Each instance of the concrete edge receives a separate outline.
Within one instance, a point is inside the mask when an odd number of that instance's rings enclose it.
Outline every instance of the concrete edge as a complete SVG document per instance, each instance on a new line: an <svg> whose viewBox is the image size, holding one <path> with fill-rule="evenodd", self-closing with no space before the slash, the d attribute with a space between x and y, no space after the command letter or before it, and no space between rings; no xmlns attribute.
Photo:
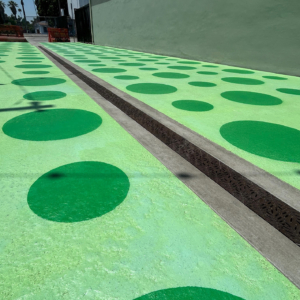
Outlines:
<svg viewBox="0 0 300 300"><path fill-rule="evenodd" d="M299 233L300 225L300 205L297 201L300 197L300 191L283 182L274 176L257 167L233 154L152 108L131 96L121 91L87 71L74 64L58 55L52 51L44 48L45 51L62 63L69 66L74 74L81 77L83 76L90 80L92 85L98 84L103 90L100 94L113 103L111 96L117 96L123 103L116 106L125 111L124 105L131 105L130 110L136 109L143 113L143 118L147 117L156 123L168 129L163 138L166 139L166 135L176 135L176 137L171 137L171 141L164 142L170 147L223 187L233 195L297 244L300 244L300 237ZM150 128L154 124L144 124L141 126L145 127L158 137L157 129ZM137 117L134 111L134 120L141 124L137 119L141 119L141 116ZM184 154L182 150L177 148L189 147ZM199 166L199 161L205 161L205 166ZM199 152L197 157L189 152ZM131 113L126 112L128 116Z"/></svg>
<svg viewBox="0 0 300 300"><path fill-rule="evenodd" d="M115 120L132 136L164 165L176 176L228 224L253 247L293 283L300 289L300 271L298 267L300 264L300 249L290 240L248 208L191 164L150 133L144 128L133 120L118 108L104 98L92 88L42 50L45 55ZM190 176L179 176L183 173Z"/></svg>

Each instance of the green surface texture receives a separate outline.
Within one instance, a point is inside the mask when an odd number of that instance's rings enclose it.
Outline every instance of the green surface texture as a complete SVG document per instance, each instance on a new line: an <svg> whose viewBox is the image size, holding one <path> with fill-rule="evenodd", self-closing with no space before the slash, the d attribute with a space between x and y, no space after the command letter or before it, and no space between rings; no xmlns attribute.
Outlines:
<svg viewBox="0 0 300 300"><path fill-rule="evenodd" d="M146 67L128 67L122 75L139 77L134 83L118 79L112 74L96 73L93 68L81 63L78 65L123 91L129 94L203 136L295 187L300 189L300 163L298 156L300 129L299 115L300 103L300 79L296 77L206 63L198 61L183 60L179 58L163 57L153 54L102 46L81 44L77 45L58 44L54 46L46 43L45 46L54 51L61 49L72 49L76 51L80 49L93 50L95 54L85 54L89 58L100 55L112 57L112 54L124 53L138 57L145 57L163 62L171 62L171 65L158 65L151 61L147 62ZM234 129L232 124L249 124L256 124L252 130L243 133L244 127ZM106 60L107 67L113 69L119 66L119 63L112 60ZM129 56L125 59L129 63L134 63L139 59ZM74 62L73 58L67 57L70 61ZM176 69L180 72L169 72ZM214 69L214 74L208 70ZM258 124L264 124L262 129ZM181 66L188 67L181 70ZM163 74L159 78L156 74ZM185 76L176 76L183 73ZM174 73L177 78L172 77Z"/></svg>
<svg viewBox="0 0 300 300"><path fill-rule="evenodd" d="M14 120L23 120L17 132L26 133L28 124L37 119L28 116L49 114L48 128L50 133L57 136L65 131L65 114L55 121L60 122L55 129L52 120L58 111L88 112L102 120L101 126L95 127L92 119L84 119L86 127L93 128L80 135L67 136L63 139L47 139L31 140L14 138L2 132L0 136L0 199L1 203L0 218L0 299L11 300L31 300L52 299L74 300L78 299L121 300L132 300L158 291L176 288L192 287L204 294L208 289L220 297L229 294L232 299L263 300L299 300L300 291L167 169L50 61L42 55L50 73L44 75L50 82L57 78L65 80L59 85L12 85L13 80L25 80L28 75L22 73L24 68L17 68L17 53L23 45L12 42L10 54L0 69L1 109L11 109L0 113L0 125L3 129ZM61 92L67 95L62 98L30 102L23 96L45 91ZM95 48L79 44L69 45L55 44L51 47L70 49L74 51ZM78 115L69 119L69 133L76 127L82 116ZM168 109L183 112L170 104L174 101L173 95L165 101ZM41 118L32 129L42 124L41 128L46 129L46 122ZM115 79L113 73L110 80L126 84L125 80ZM39 109L40 105L53 105L49 108ZM28 45L28 50L35 50L34 46ZM0 43L0 50L7 43ZM211 113L214 109L200 114ZM24 106L28 109L16 110Z"/></svg>

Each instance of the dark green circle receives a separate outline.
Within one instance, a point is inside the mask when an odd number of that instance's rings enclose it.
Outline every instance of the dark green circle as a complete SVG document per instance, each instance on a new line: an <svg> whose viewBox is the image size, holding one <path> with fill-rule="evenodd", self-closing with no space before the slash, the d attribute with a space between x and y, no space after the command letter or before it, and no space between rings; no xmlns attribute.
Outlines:
<svg viewBox="0 0 300 300"><path fill-rule="evenodd" d="M76 109L53 109L51 110L46 110L27 113L11 119L4 124L2 129L5 134L16 139L36 141L45 141L66 139L76 137L90 132L101 126L102 120L100 116L94 113L88 111Z"/></svg>
<svg viewBox="0 0 300 300"><path fill-rule="evenodd" d="M228 91L221 94L222 97L228 100L245 104L258 105L266 106L267 105L278 105L282 103L282 100L276 97L269 95L261 93L252 92L246 91Z"/></svg>
<svg viewBox="0 0 300 300"><path fill-rule="evenodd" d="M207 82L202 82L198 81L196 82L189 82L188 84L193 86L202 87L213 87L217 85L215 83Z"/></svg>
<svg viewBox="0 0 300 300"><path fill-rule="evenodd" d="M212 110L214 107L214 106L206 102L204 102L196 100L179 100L172 102L172 105L177 108L182 110L199 112Z"/></svg>
<svg viewBox="0 0 300 300"><path fill-rule="evenodd" d="M22 60L26 59L24 60L28 59L35 60L40 60L45 58L37 57L17 57L17 59L24 59Z"/></svg>
<svg viewBox="0 0 300 300"><path fill-rule="evenodd" d="M218 66L212 65L202 65L202 67L214 68L218 68Z"/></svg>
<svg viewBox="0 0 300 300"><path fill-rule="evenodd" d="M260 80L248 78L240 77L226 77L221 79L223 80L223 81L236 84L251 85L259 85L264 84L264 82Z"/></svg>
<svg viewBox="0 0 300 300"><path fill-rule="evenodd" d="M241 74L251 74L255 73L255 72L247 70L239 69L223 69L224 72L236 73Z"/></svg>
<svg viewBox="0 0 300 300"><path fill-rule="evenodd" d="M190 61L179 61L176 63L185 64L202 64L200 62ZM173 59L171 60L175 60L177 59Z"/></svg>
<svg viewBox="0 0 300 300"><path fill-rule="evenodd" d="M46 65L40 64L42 65L28 64L25 64L21 65L15 65L16 68L49 68L53 66L50 65Z"/></svg>
<svg viewBox="0 0 300 300"><path fill-rule="evenodd" d="M263 78L277 80L287 80L287 78L276 76L262 76Z"/></svg>
<svg viewBox="0 0 300 300"><path fill-rule="evenodd" d="M244 299L233 295L229 293L213 289L207 288L195 287L190 286L186 287L179 287L160 290L144 295L133 300L244 300Z"/></svg>
<svg viewBox="0 0 300 300"><path fill-rule="evenodd" d="M22 63L33 63L38 64L36 63L41 63L41 61L22 61Z"/></svg>
<svg viewBox="0 0 300 300"><path fill-rule="evenodd" d="M209 75L215 75L219 74L216 72L204 71L201 71L197 72L198 74Z"/></svg>
<svg viewBox="0 0 300 300"><path fill-rule="evenodd" d="M5 61L0 60L0 63L4 63Z"/></svg>
<svg viewBox="0 0 300 300"><path fill-rule="evenodd" d="M133 84L126 87L127 90L137 93L146 94L166 94L173 93L177 91L177 88L174 87L169 85L152 83L140 83L138 84Z"/></svg>
<svg viewBox="0 0 300 300"><path fill-rule="evenodd" d="M5 56L9 56L5 54L0 54L1 57Z"/></svg>
<svg viewBox="0 0 300 300"><path fill-rule="evenodd" d="M158 70L157 68L138 68L141 70L147 70L151 71Z"/></svg>
<svg viewBox="0 0 300 300"><path fill-rule="evenodd" d="M167 67L171 69L185 70L189 70L198 69L196 67L184 66L169 66Z"/></svg>
<svg viewBox="0 0 300 300"><path fill-rule="evenodd" d="M66 80L61 78L49 77L33 77L29 78L25 78L16 80L14 80L10 83L17 85L24 86L45 86L56 85L61 84L66 82Z"/></svg>
<svg viewBox="0 0 300 300"><path fill-rule="evenodd" d="M40 74L38 75L43 74L47 74L51 72L48 71L26 71L21 73L26 74Z"/></svg>
<svg viewBox="0 0 300 300"><path fill-rule="evenodd" d="M148 62L159 61L156 59L135 59L138 61L143 61Z"/></svg>
<svg viewBox="0 0 300 300"><path fill-rule="evenodd" d="M190 76L186 74L179 73L173 72L158 72L160 73L156 73L152 74L153 76L162 78L179 79L189 78Z"/></svg>
<svg viewBox="0 0 300 300"><path fill-rule="evenodd" d="M284 88L280 88L276 90L282 93L294 95L300 95L300 89L294 89Z"/></svg>
<svg viewBox="0 0 300 300"><path fill-rule="evenodd" d="M98 60L75 60L75 62L82 63L99 63L102 61Z"/></svg>
<svg viewBox="0 0 300 300"><path fill-rule="evenodd" d="M35 92L29 93L24 95L23 98L29 100L39 101L54 100L66 97L67 94L63 92L57 91L37 91L39 92Z"/></svg>
<svg viewBox="0 0 300 300"><path fill-rule="evenodd" d="M83 161L64 165L54 169L38 178L29 189L27 199L30 209L38 216L49 221L71 223L85 221L100 217L113 210L124 201L128 193L130 187L130 183L126 174L120 169L110 164L93 161Z"/></svg>
<svg viewBox="0 0 300 300"><path fill-rule="evenodd" d="M125 72L128 70L117 68L97 68L99 69L95 69L91 70L94 72L105 73L120 73Z"/></svg>
<svg viewBox="0 0 300 300"><path fill-rule="evenodd" d="M140 63L119 63L119 65L128 66L143 66L146 64Z"/></svg>
<svg viewBox="0 0 300 300"><path fill-rule="evenodd" d="M116 59L118 57L101 57L101 59Z"/></svg>
<svg viewBox="0 0 300 300"><path fill-rule="evenodd" d="M140 77L136 76L122 75L120 76L116 76L113 78L124 80L133 80L140 79L138 78Z"/></svg>
<svg viewBox="0 0 300 300"><path fill-rule="evenodd" d="M233 145L243 150L259 156L281 161L292 162L300 162L300 131L296 129L278 124L258 121L235 121L224 125L220 128L220 132L223 138Z"/></svg>

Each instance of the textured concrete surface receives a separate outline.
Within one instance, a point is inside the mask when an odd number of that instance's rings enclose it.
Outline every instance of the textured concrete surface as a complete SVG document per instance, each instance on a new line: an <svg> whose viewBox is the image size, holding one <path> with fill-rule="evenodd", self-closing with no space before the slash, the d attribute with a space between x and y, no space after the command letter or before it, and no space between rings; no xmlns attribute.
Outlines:
<svg viewBox="0 0 300 300"><path fill-rule="evenodd" d="M296 0L254 0L250 1L228 0L224 1L216 0L166 0L162 1L156 0L113 0L109 1L97 0L91 0L93 17L94 39L96 44L116 47L199 60L292 75L300 75L298 64L298 50L300 46L300 41L296 38L300 24L298 13L300 9L300 2Z"/></svg>
<svg viewBox="0 0 300 300"><path fill-rule="evenodd" d="M63 44L57 45L43 44L60 55L123 91L187 127L296 188L299 189L299 140L300 130L297 112L300 94L298 77L282 76L276 74L192 61L106 47L78 44L71 45ZM201 107L177 107L178 103L188 103L192 101ZM250 121L255 125L250 132L243 131L243 125ZM204 84L211 86L194 86L194 82ZM247 174L254 178L256 174ZM234 129L227 129L234 124ZM179 75L183 78L173 78ZM237 79L240 83L234 83Z"/></svg>
<svg viewBox="0 0 300 300"><path fill-rule="evenodd" d="M1 216L1 299L133 299L160 290L190 286L199 287L199 291L218 290L221 300L225 293L244 299L299 299L299 290L242 238L118 124L48 59L31 46L25 49L17 43L8 45L3 43L0 50L6 53L0 68L1 91L4 98L1 114L1 181L0 198L2 203ZM90 189L84 189L83 183L98 182L104 187L111 186L115 189L104 198L97 199L103 206L117 191L124 192L124 187L118 183L125 173L130 185L126 196L118 206L99 217L72 220L72 216L85 214L91 208L84 201L96 200L89 197ZM89 174L88 168L60 170L70 165L85 165L88 162L100 163L116 168L123 173L117 176L114 170L98 174L98 169ZM92 122L86 121L79 127L82 117L70 118L70 112L86 112L95 118ZM74 207L63 202L75 191L79 191L80 198L74 194ZM61 197L61 210L51 206L51 194L55 203ZM58 118L58 111L67 113L70 123L63 123L67 118ZM70 218L66 221L62 216L67 213ZM42 105L54 105L46 110ZM45 115L44 119L36 116ZM80 132L81 127L87 132ZM30 54L31 60L25 58ZM106 177L108 184L104 186Z"/></svg>

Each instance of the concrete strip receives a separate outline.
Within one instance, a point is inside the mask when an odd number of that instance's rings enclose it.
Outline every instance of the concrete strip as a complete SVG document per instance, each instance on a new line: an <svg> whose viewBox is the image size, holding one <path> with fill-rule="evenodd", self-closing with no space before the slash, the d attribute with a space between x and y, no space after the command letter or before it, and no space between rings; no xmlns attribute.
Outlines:
<svg viewBox="0 0 300 300"><path fill-rule="evenodd" d="M188 187L207 204L225 221L261 254L300 289L300 270L298 266L300 265L300 248L290 240L248 208L191 164L150 133L144 128L133 120L122 111L104 98L92 88L42 50L45 55L70 78L96 102L128 132L174 174Z"/></svg>

